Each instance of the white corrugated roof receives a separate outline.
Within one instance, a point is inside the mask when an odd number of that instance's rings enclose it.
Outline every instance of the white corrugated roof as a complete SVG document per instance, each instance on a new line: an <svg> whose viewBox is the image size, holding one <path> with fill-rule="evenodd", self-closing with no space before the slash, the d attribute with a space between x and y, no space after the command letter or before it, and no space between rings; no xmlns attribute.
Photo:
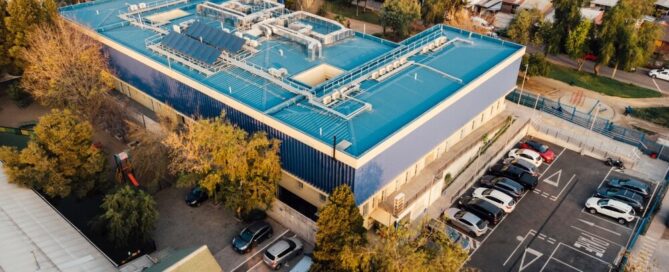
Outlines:
<svg viewBox="0 0 669 272"><path fill-rule="evenodd" d="M655 4L659 6L666 7L664 8L669 8L669 0L657 0Z"/></svg>
<svg viewBox="0 0 669 272"><path fill-rule="evenodd" d="M0 270L5 272L24 271L118 271L110 261L80 233L46 202L32 190L19 187L9 183L0 162Z"/></svg>

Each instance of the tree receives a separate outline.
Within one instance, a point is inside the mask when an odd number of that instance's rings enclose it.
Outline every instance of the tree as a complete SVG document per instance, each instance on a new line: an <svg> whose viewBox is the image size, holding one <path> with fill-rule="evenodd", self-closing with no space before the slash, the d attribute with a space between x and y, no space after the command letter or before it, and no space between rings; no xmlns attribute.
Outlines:
<svg viewBox="0 0 669 272"><path fill-rule="evenodd" d="M86 195L94 186L105 166L105 157L101 151L92 146L92 126L87 122L81 120L68 110L53 110L50 114L41 117L35 129L35 133L25 149L19 151L15 149L6 147L0 148L0 160L4 162L10 182L42 191L51 197L66 197L73 191L79 197Z"/></svg>
<svg viewBox="0 0 669 272"><path fill-rule="evenodd" d="M420 6L417 0L386 0L381 9L381 21L384 33L386 28L387 27L391 27L398 38L405 38L409 33L409 29L412 22L420 18Z"/></svg>
<svg viewBox="0 0 669 272"><path fill-rule="evenodd" d="M608 12L605 15L600 34L600 40L601 46L599 60L599 64L613 64L614 67L612 77L615 77L616 70L620 67L627 70L647 62L655 48L654 42L661 34L658 26L653 23L644 21L642 17L653 8L654 1L650 0L622 0ZM598 66L595 66L595 72L598 73Z"/></svg>
<svg viewBox="0 0 669 272"><path fill-rule="evenodd" d="M552 43L549 48L553 49L548 53L554 53L565 52L565 46L568 34L572 32L582 20L580 10L588 0L553 0L554 14L553 32L554 38L548 41Z"/></svg>
<svg viewBox="0 0 669 272"><path fill-rule="evenodd" d="M4 37L0 42L0 78L9 70L12 60L9 54L9 49L11 45L12 38L9 31L6 26L5 21L8 16L7 9L7 0L0 0L0 37Z"/></svg>
<svg viewBox="0 0 669 272"><path fill-rule="evenodd" d="M170 149L170 161L169 168L172 173L178 175L177 185L182 187L200 185L217 201L221 201L228 207L234 210L240 216L254 208L263 209L268 209L275 198L276 188L276 183L281 177L280 159L278 154L280 144L278 140L270 139L263 133L256 133L250 136L243 130L229 123L223 116L211 119L205 119L187 124L185 131L170 133L164 142Z"/></svg>
<svg viewBox="0 0 669 272"><path fill-rule="evenodd" d="M582 20L567 36L565 47L566 52L571 58L576 60L578 64L578 71L580 71L584 63L583 57L588 49L587 40L590 32L591 24L590 20Z"/></svg>
<svg viewBox="0 0 669 272"><path fill-rule="evenodd" d="M419 232L404 226L396 228L385 228L381 230L382 238L365 246L343 252L342 265L353 271L383 271L396 272L459 271L462 266L468 258L467 252L451 241L446 234L440 231L429 232L425 231Z"/></svg>
<svg viewBox="0 0 669 272"><path fill-rule="evenodd" d="M8 39L11 39L8 51L8 56L12 58L12 63L15 69L20 69L24 67L24 62L22 53L28 46L28 42L27 38L30 32L38 25L45 23L52 23L57 17L57 4L52 0L47 0L43 1L37 0L12 0L8 2L6 9L8 16L4 18L4 23L9 33Z"/></svg>
<svg viewBox="0 0 669 272"><path fill-rule="evenodd" d="M118 247L126 246L131 241L135 240L146 241L154 227L154 224L158 217L158 213L156 208L156 204L152 196L140 190L134 188L128 185L125 185L113 193L105 196L101 205L104 212L99 218L105 227L108 239L113 242Z"/></svg>
<svg viewBox="0 0 669 272"><path fill-rule="evenodd" d="M340 261L342 252L348 250L354 249L361 246L365 243L365 230L363 226L363 219L355 202L353 193L348 185L341 185L334 190L328 199L328 203L321 208L317 222L318 230L316 234L316 246L313 253L315 265L314 271L341 271L343 268Z"/></svg>
<svg viewBox="0 0 669 272"><path fill-rule="evenodd" d="M536 9L522 9L511 22L507 29L507 33L511 39L517 42L525 45L536 44L540 44L539 39L537 39L538 33L538 26L542 21L542 17L540 12Z"/></svg>
<svg viewBox="0 0 669 272"><path fill-rule="evenodd" d="M148 192L155 192L161 188L161 182L167 181L171 176L168 168L169 162L169 153L170 149L162 142L164 139L163 135L142 130L134 132L134 136L140 144L131 152L131 159L133 167L133 172L139 181L147 188Z"/></svg>
<svg viewBox="0 0 669 272"><path fill-rule="evenodd" d="M422 17L425 24L435 24L442 23L445 19L447 0L425 0L422 6Z"/></svg>
<svg viewBox="0 0 669 272"><path fill-rule="evenodd" d="M538 53L535 53L523 56L521 65L521 69L525 69L526 66L528 71L525 71L529 77L536 76L546 76L550 71L550 65L547 60L544 54Z"/></svg>

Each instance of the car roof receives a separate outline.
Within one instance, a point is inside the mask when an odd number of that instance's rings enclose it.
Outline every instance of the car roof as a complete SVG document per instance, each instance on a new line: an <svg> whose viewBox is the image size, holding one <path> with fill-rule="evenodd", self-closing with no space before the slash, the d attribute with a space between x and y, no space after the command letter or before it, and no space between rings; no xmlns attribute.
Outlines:
<svg viewBox="0 0 669 272"><path fill-rule="evenodd" d="M248 226L247 229L250 231L255 233L256 232L269 225L267 222L263 221L256 221Z"/></svg>
<svg viewBox="0 0 669 272"><path fill-rule="evenodd" d="M268 248L267 252L274 256L278 256L281 253L287 250L290 246L288 240L284 239L280 239L271 246Z"/></svg>
<svg viewBox="0 0 669 272"><path fill-rule="evenodd" d="M613 199L608 199L608 204L606 205L610 206L615 207L624 211L624 212L628 212L633 209L632 208L630 205L621 201Z"/></svg>
<svg viewBox="0 0 669 272"><path fill-rule="evenodd" d="M519 149L521 154L525 154L532 157L536 159L539 158L540 158L541 154L536 151L532 150L533 149L521 148L523 149Z"/></svg>
<svg viewBox="0 0 669 272"><path fill-rule="evenodd" d="M505 202L510 202L514 199L513 198L502 192L498 190L494 189L484 188L479 188L484 190L480 193L483 194L484 192L489 194L491 196L499 199Z"/></svg>
<svg viewBox="0 0 669 272"><path fill-rule="evenodd" d="M619 179L618 178L619 182L627 184L632 185L639 187L643 187L645 188L649 186L647 184L635 179L631 179L631 178L629 179Z"/></svg>
<svg viewBox="0 0 669 272"><path fill-rule="evenodd" d="M311 257L304 255L300 260L290 271L291 272L308 272L313 263L313 261Z"/></svg>
<svg viewBox="0 0 669 272"><path fill-rule="evenodd" d="M465 211L465 213L462 217L462 219L468 221L468 222L476 224L478 222L482 220L482 219L477 216L471 212Z"/></svg>

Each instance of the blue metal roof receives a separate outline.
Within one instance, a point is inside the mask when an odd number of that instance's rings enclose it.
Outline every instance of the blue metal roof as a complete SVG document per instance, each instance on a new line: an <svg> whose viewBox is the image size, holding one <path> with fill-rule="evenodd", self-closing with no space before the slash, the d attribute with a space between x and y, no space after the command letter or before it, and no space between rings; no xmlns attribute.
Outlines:
<svg viewBox="0 0 669 272"><path fill-rule="evenodd" d="M424 37L436 34L445 36L450 40L457 38L471 40L473 44L454 43L438 51L413 56L409 60L432 68L413 65L380 82L371 80L363 81L357 99L373 104L372 110L358 115L350 120L343 119L310 104L304 99L300 99L266 115L298 130L326 144L331 144L333 136L353 143L345 152L357 158L436 105L458 91L464 86L480 76L497 64L523 48L518 45L442 25L438 25L400 43L396 43L361 33L334 44L323 46L323 58L311 60L303 45L276 37L262 42L257 52L248 57L247 62L265 68L287 68L289 77L324 63L348 72L390 53L409 46ZM131 25L119 24L117 16L120 10L127 10L126 3L138 3L142 0L100 0L61 8L61 14L65 17L96 30L101 35L121 44L221 93L253 108L260 112L264 112L298 96L261 77L238 68L231 67L208 77L178 63L168 64L167 59L154 53L146 48L144 40L156 33ZM197 28L210 27L219 31L221 22L211 18L197 15L194 5L204 0L192 0L187 7L179 7L191 14L176 20L172 24L195 19ZM356 109L355 102L348 101L336 105L339 112L349 112ZM446 78L435 69L462 79L462 83ZM151 12L161 12L175 9L171 7ZM166 30L172 29L170 24L162 26ZM324 27L317 32L323 33L328 32Z"/></svg>

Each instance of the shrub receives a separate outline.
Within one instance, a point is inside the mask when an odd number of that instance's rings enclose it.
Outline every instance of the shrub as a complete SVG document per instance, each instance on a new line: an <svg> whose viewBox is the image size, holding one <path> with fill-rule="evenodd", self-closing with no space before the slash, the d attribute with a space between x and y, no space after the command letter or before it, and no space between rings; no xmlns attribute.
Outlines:
<svg viewBox="0 0 669 272"><path fill-rule="evenodd" d="M534 53L529 55L525 55L522 60L521 69L523 70L527 68L530 71L527 71L527 75L531 77L534 76L547 76L550 72L550 65L547 60L544 54L540 53ZM528 65L530 66L525 66Z"/></svg>

